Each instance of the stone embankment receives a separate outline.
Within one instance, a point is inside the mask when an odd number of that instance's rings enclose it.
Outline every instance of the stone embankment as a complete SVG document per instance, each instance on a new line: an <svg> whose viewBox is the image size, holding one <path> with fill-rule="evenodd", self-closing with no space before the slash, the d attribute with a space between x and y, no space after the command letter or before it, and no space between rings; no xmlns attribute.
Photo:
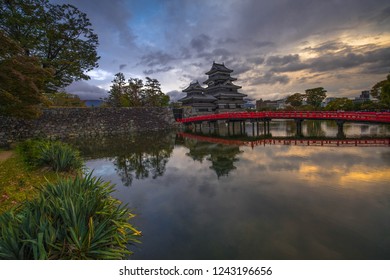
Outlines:
<svg viewBox="0 0 390 280"><path fill-rule="evenodd" d="M34 120L24 120L0 116L0 146L4 146L20 140L37 137L56 139L87 136L110 135L147 131L170 129L174 128L176 124L171 109L167 108L52 108L50 109L45 109L41 117Z"/></svg>

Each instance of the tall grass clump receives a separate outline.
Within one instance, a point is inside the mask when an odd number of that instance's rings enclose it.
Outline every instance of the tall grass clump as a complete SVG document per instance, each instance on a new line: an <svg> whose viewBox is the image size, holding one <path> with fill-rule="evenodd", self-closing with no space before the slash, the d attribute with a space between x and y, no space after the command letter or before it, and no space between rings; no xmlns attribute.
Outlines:
<svg viewBox="0 0 390 280"><path fill-rule="evenodd" d="M128 220L133 217L128 209L111 196L113 186L89 174L83 177L78 175L73 179L62 178L54 184L50 183L42 187L38 199L26 202L17 209L6 212L0 216L0 259L122 259L132 253L127 246L138 241L139 231L132 227Z"/></svg>
<svg viewBox="0 0 390 280"><path fill-rule="evenodd" d="M37 167L48 167L57 172L66 172L79 169L83 166L83 162L78 151L74 149L69 145L65 143L58 141L36 140L27 140L19 145L18 149L29 165Z"/></svg>

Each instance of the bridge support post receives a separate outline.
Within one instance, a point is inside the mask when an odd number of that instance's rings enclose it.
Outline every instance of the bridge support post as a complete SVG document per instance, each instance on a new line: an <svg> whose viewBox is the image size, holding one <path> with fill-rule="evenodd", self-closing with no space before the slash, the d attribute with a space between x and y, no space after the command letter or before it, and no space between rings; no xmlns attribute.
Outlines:
<svg viewBox="0 0 390 280"><path fill-rule="evenodd" d="M303 136L302 129L302 125L303 119L295 119L296 127L296 135L297 137L301 137Z"/></svg>
<svg viewBox="0 0 390 280"><path fill-rule="evenodd" d="M337 138L343 139L347 137L346 136L344 132L343 128L345 121L343 120L336 120L337 125L338 127Z"/></svg>
<svg viewBox="0 0 390 280"><path fill-rule="evenodd" d="M267 118L265 119L264 120L264 135L269 135L270 133L270 123L271 119Z"/></svg>

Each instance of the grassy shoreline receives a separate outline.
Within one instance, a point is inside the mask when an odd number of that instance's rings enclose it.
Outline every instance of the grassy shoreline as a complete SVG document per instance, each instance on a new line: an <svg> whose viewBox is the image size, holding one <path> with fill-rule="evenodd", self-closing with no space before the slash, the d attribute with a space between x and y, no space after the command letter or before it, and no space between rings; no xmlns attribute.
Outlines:
<svg viewBox="0 0 390 280"><path fill-rule="evenodd" d="M54 182L58 179L58 175L53 171L46 168L35 169L27 165L20 154L18 154L15 150L11 150L12 154L10 157L4 160L0 161L0 214L18 205L27 200L31 200L37 196L37 187L46 184L48 180ZM65 176L71 176L71 174L65 174Z"/></svg>
<svg viewBox="0 0 390 280"><path fill-rule="evenodd" d="M110 195L114 190L114 185L94 176L91 172L84 173L82 160L79 156L79 152L67 144L56 141L28 140L19 145L11 154L8 150L6 155L2 151L3 157L0 163L0 259L14 260L19 259L109 259L117 260L123 259L132 254L128 246L139 242L140 231L134 228L128 221L134 216L125 205Z"/></svg>

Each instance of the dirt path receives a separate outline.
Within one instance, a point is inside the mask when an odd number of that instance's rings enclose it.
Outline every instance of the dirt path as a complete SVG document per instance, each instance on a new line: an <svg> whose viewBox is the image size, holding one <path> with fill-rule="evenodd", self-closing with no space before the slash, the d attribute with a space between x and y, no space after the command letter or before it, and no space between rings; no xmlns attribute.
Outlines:
<svg viewBox="0 0 390 280"><path fill-rule="evenodd" d="M0 163L6 160L12 156L13 154L13 152L11 151L0 151Z"/></svg>

